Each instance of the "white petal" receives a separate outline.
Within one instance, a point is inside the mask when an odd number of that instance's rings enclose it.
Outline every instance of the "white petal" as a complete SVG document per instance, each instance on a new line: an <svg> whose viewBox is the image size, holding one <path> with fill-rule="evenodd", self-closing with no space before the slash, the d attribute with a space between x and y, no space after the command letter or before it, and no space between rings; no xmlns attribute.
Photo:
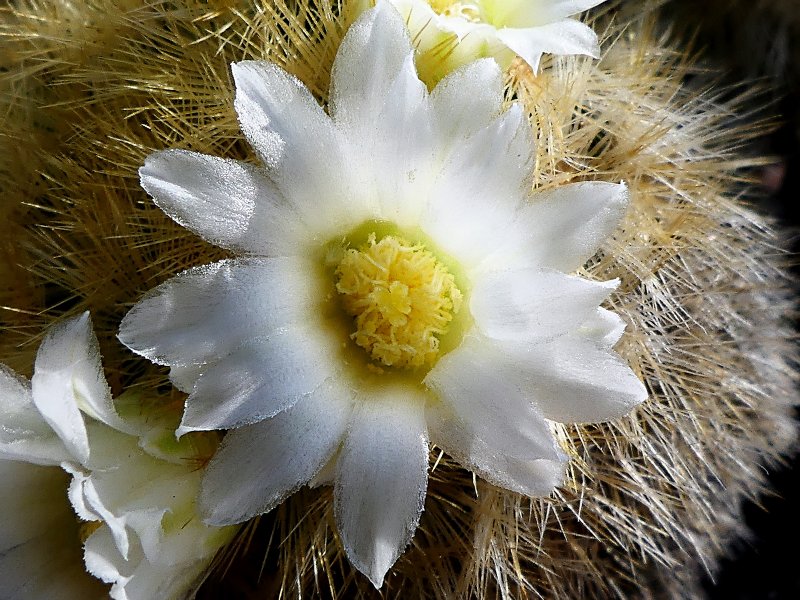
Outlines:
<svg viewBox="0 0 800 600"><path fill-rule="evenodd" d="M247 340L268 335L277 328L303 321L320 311L310 308L324 299L324 293L320 291L313 266L299 258L279 257L226 260L190 269L181 273L150 291L130 310L121 323L119 339L132 350L159 364L186 366L205 363L226 355Z"/></svg>
<svg viewBox="0 0 800 600"><path fill-rule="evenodd" d="M367 13L352 26L341 46L333 69L331 95L331 113L336 125L350 142L349 168L354 173L359 195L369 200L369 208L375 218L391 221L403 228L414 226L424 205L434 163L432 128L427 89L417 76L413 55L402 20L393 8L383 4Z"/></svg>
<svg viewBox="0 0 800 600"><path fill-rule="evenodd" d="M254 341L214 364L207 367L196 382L192 393L186 401L186 409L177 435L196 430L226 429L254 423L273 416L293 405L303 396L311 393L326 379L336 374L340 367L336 359L338 347L335 338L317 327L294 326L283 329L268 338Z"/></svg>
<svg viewBox="0 0 800 600"><path fill-rule="evenodd" d="M436 393L445 402L467 430L499 454L526 460L548 459L557 460L560 454L550 429L540 412L532 404L529 392L516 378L509 378L506 373L499 373L496 367L498 361L493 346L482 336L468 335L457 349L442 357L424 380L425 385Z"/></svg>
<svg viewBox="0 0 800 600"><path fill-rule="evenodd" d="M428 408L426 414L432 441L464 466L492 484L528 496L545 496L550 494L554 488L562 483L565 467L568 461L565 454L557 458L521 459L508 455L491 446L478 437L473 429L462 421L441 403Z"/></svg>
<svg viewBox="0 0 800 600"><path fill-rule="evenodd" d="M531 203L519 211L515 222L505 241L487 260L487 264L509 267L518 266L527 266L571 272L581 267L593 255L620 224L628 205L627 185L601 182L583 182L558 187L551 191L534 193L531 197Z"/></svg>
<svg viewBox="0 0 800 600"><path fill-rule="evenodd" d="M200 376L205 365L193 365L185 366L174 365L170 367L169 376L170 382L179 390L186 393L191 393L197 380Z"/></svg>
<svg viewBox="0 0 800 600"><path fill-rule="evenodd" d="M505 240L518 206L527 193L532 163L532 143L530 127L520 105L515 103L511 108L477 133L465 140L454 152L442 169L441 176L430 193L430 205L420 224L424 231L433 238L442 249L463 265L469 267L477 264Z"/></svg>
<svg viewBox="0 0 800 600"><path fill-rule="evenodd" d="M102 526L90 535L85 542L84 557L87 571L102 581L115 584L111 597L117 600L128 600L128 596L123 589L130 579L140 556L141 552L137 547L136 555L130 555L132 560L128 561L119 553L113 537L108 527Z"/></svg>
<svg viewBox="0 0 800 600"><path fill-rule="evenodd" d="M103 585L86 573L82 563L79 524L66 499L67 474L57 467L42 467L14 461L0 460L0 585L0 599L11 600L45 599L50 600L83 600L102 597L107 594Z"/></svg>
<svg viewBox="0 0 800 600"><path fill-rule="evenodd" d="M547 19L551 21L575 15L594 7L606 1L607 0L537 0L537 10L546 11ZM517 0L517 2L524 4L527 0Z"/></svg>
<svg viewBox="0 0 800 600"><path fill-rule="evenodd" d="M184 598L192 597L215 553L231 537L226 531L200 525L192 518L171 528L149 553L144 538L133 547L129 558L126 562L117 551L107 529L103 527L94 532L86 542L86 567L98 577L114 584L110 596L116 600L142 600ZM138 530L141 525L160 527L163 511L142 511L131 515L131 521ZM173 515L167 519L182 519L182 515Z"/></svg>
<svg viewBox="0 0 800 600"><path fill-rule="evenodd" d="M58 465L69 457L69 453L60 439L44 419L34 404L29 383L4 365L0 364L0 412L2 419L0 426L0 458L9 458L42 465Z"/></svg>
<svg viewBox="0 0 800 600"><path fill-rule="evenodd" d="M602 308L598 308L595 316L584 322L578 330L577 333L586 338L596 341L600 348L610 349L617 343L624 333L626 326L625 321L614 312Z"/></svg>
<svg viewBox="0 0 800 600"><path fill-rule="evenodd" d="M325 238L337 232L346 231L365 219L363 198L353 193L348 178L349 156L331 120L302 83L272 63L261 61L245 61L232 64L232 71L236 86L235 105L243 132L258 153L282 195L303 222L315 233ZM262 236L282 224L265 222L267 229L261 232Z"/></svg>
<svg viewBox="0 0 800 600"><path fill-rule="evenodd" d="M488 126L500 114L503 101L503 86L500 68L493 59L481 59L454 71L441 80L431 93L430 106L434 116L437 141L448 146L461 142L465 138Z"/></svg>
<svg viewBox="0 0 800 600"><path fill-rule="evenodd" d="M167 150L149 155L139 172L142 187L151 195L158 206L175 221L212 243L231 250L268 255L299 254L309 236L308 230L261 168L245 163L182 150Z"/></svg>
<svg viewBox="0 0 800 600"><path fill-rule="evenodd" d="M597 282L553 271L522 269L514 271L506 271L481 274L480 278L474 282L470 302L470 311L479 329L491 338L504 339L542 340L560 335L575 328L594 315L597 307L618 285L619 281Z"/></svg>
<svg viewBox="0 0 800 600"><path fill-rule="evenodd" d="M427 488L428 444L422 404L409 395L414 391L383 392L381 397L366 398L354 418L339 459L335 487L335 516L343 544L351 563L371 580L376 588L380 588L386 574L410 541L418 525Z"/></svg>
<svg viewBox="0 0 800 600"><path fill-rule="evenodd" d="M488 20L498 27L530 27L554 22L587 10L605 1L606 0L482 0L482 5L486 12Z"/></svg>
<svg viewBox="0 0 800 600"><path fill-rule="evenodd" d="M70 487L69 496L76 513L84 520L103 521L112 533L116 546L123 557L128 557L135 540L128 528L128 512L140 506L143 500L149 508L154 500L159 499L162 505L168 505L170 500L175 501L175 491L166 483L183 471L183 467L153 459L145 454L139 446L137 437L123 434L97 423L88 423L88 432L92 453L89 469L76 469L67 464L62 465L74 475Z"/></svg>
<svg viewBox="0 0 800 600"><path fill-rule="evenodd" d="M334 121L355 123L359 119L381 112L387 102L392 102L389 92L401 72L408 67L408 57L413 55L408 33L402 18L393 7L386 3L379 3L376 7L363 13L349 29L339 48L332 71L330 97L330 111Z"/></svg>
<svg viewBox="0 0 800 600"><path fill-rule="evenodd" d="M101 529L107 532L107 541L100 548L94 547L93 565L89 563L89 546L87 542L87 563L90 569L114 583L111 597L135 600L183 597L215 552L230 539L232 532L209 528L201 523L194 506L202 472L190 463L172 463L155 459L143 453L136 445L136 438L130 436L121 443L92 436L92 443L103 447L107 462L84 479L83 491L87 507L105 521Z"/></svg>
<svg viewBox="0 0 800 600"><path fill-rule="evenodd" d="M319 151L336 139L330 119L303 83L273 63L264 61L244 61L230 64L236 88L235 106L243 132L270 172L280 168L288 160L304 160L312 164L314 151Z"/></svg>
<svg viewBox="0 0 800 600"><path fill-rule="evenodd" d="M605 338L593 339L576 332L543 344L528 344L510 340L496 343L501 359L491 366L504 377L512 378L529 391L529 395L547 419L565 423L589 423L607 421L622 417L647 398L646 388L626 362L610 349Z"/></svg>
<svg viewBox="0 0 800 600"><path fill-rule="evenodd" d="M421 213L427 201L427 194L437 166L434 156L431 116L428 105L427 90L417 77L414 65L413 55L409 53L400 72L390 86L387 99L379 112L371 113L365 111L337 123L347 135L353 149L353 161L350 167L358 173L359 193L376 200L373 210L376 218L390 221L401 227L412 227L417 225Z"/></svg>
<svg viewBox="0 0 800 600"><path fill-rule="evenodd" d="M271 510L315 475L338 448L350 414L352 392L333 381L329 381L285 411L270 419L230 431L210 463L202 484L200 503L208 524L219 525L234 524Z"/></svg>
<svg viewBox="0 0 800 600"><path fill-rule="evenodd" d="M542 54L546 52L557 55L587 55L597 59L601 53L597 36L591 28L581 22L571 19L565 19L544 25L522 29L509 28L501 29L497 32L498 39L515 52L528 63L533 71L537 72Z"/></svg>
<svg viewBox="0 0 800 600"><path fill-rule="evenodd" d="M53 527L58 527L70 518L77 523L70 511L67 496L68 475L57 467L46 467L10 460L0 460L0 505L3 509L0 513L0 557L6 551L46 533Z"/></svg>
<svg viewBox="0 0 800 600"><path fill-rule="evenodd" d="M116 515L106 505L107 501L98 489L96 483L101 483L103 478L76 472L69 491L69 496L76 513L83 519L95 521L103 521L108 528L116 547L123 558L129 558L130 541L126 527L126 518L125 514Z"/></svg>
<svg viewBox="0 0 800 600"><path fill-rule="evenodd" d="M74 457L84 464L89 460L89 448L84 420L81 412L120 431L129 431L130 427L122 421L114 408L110 390L104 376L98 344L88 313L66 321L51 328L42 342L37 354L32 382L32 394L34 402L44 418L56 432Z"/></svg>

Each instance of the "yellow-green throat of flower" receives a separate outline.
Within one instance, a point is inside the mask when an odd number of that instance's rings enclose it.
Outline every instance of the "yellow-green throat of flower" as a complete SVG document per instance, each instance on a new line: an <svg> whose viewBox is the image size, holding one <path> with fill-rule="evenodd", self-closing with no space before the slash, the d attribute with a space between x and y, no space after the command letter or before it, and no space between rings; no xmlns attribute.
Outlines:
<svg viewBox="0 0 800 600"><path fill-rule="evenodd" d="M385 366L410 369L433 366L440 352L440 338L445 335L454 317L462 307L463 295L456 284L455 278L441 261L423 245L411 243L399 236L387 235L378 240L375 233L370 233L366 243L360 247L347 249L335 270L337 292L341 295L342 308L354 319L355 330L350 337L360 347L365 350L372 360Z"/></svg>
<svg viewBox="0 0 800 600"><path fill-rule="evenodd" d="M473 0L429 0L430 6L436 13L446 17L459 17L472 22L478 23L484 20L482 17L483 10L479 1Z"/></svg>

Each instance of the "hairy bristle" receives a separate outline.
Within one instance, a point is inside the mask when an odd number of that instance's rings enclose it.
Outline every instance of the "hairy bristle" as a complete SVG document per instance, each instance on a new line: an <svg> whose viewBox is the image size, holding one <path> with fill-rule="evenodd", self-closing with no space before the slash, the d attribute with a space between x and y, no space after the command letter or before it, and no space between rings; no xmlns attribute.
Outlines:
<svg viewBox="0 0 800 600"><path fill-rule="evenodd" d="M572 459L566 483L550 498L530 499L490 486L433 449L431 482L419 532L387 577L383 598L571 598L691 593L701 571L712 570L732 537L743 534L738 505L766 491L764 468L775 463L794 444L795 352L789 321L793 286L781 240L769 221L749 208L749 170L767 161L746 152L747 143L769 129L746 108L759 102L750 88L735 89L685 83L707 80L686 48L675 48L657 26L656 2L645 2L632 14L612 4L597 15L594 27L603 33L603 60L575 57L546 58L537 77L520 61L507 73L507 95L527 108L537 141L535 187L542 188L583 180L626 181L633 205L620 229L584 268L588 277L623 281L608 303L629 323L618 349L647 384L651 397L630 416L610 424L558 427L559 438ZM245 59L271 60L300 78L324 105L334 56L346 30L365 0L179 0L174 2L19 0L0 10L0 121L0 190L3 196L0 277L1 360L28 375L44 328L64 315L91 309L113 390L135 389L154 404L180 403L184 396L170 387L165 371L133 356L115 340L119 320L144 292L185 268L217 260L226 255L168 219L140 188L137 171L150 151L180 147L219 156L253 160L236 123L229 63ZM206 580L197 597L372 598L379 594L347 561L334 524L330 488L305 489L243 531Z"/></svg>

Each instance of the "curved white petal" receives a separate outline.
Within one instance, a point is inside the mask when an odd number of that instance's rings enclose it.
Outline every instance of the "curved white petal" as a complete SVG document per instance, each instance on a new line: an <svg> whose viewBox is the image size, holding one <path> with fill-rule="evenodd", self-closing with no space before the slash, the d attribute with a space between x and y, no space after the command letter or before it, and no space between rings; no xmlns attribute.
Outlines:
<svg viewBox="0 0 800 600"><path fill-rule="evenodd" d="M611 322L599 322L599 317L592 317L590 330L573 332L543 343L532 343L520 340L493 340L471 336L456 350L442 359L447 379L441 380L440 365L433 369L426 380L458 389L463 397L469 398L483 390L490 406L498 406L498 410L507 410L508 390L514 390L522 402L533 405L535 412L550 420L565 423L595 423L620 418L647 398L647 390L627 363L611 349L608 333ZM487 380L483 385L470 381L469 377ZM458 414L459 408L455 399L449 402ZM445 399L450 400L443 389L437 389ZM448 373L453 370L452 362L458 363L455 373ZM472 358L467 361L461 357L465 353ZM498 390L491 396L492 385ZM510 414L505 418L512 420L516 418ZM470 368L479 373L470 375Z"/></svg>
<svg viewBox="0 0 800 600"><path fill-rule="evenodd" d="M44 598L56 600L98 600L107 595L106 587L86 573L82 563L78 520L70 508L66 495L68 475L56 467L45 467L9 460L0 460L0 575L0 598L7 600L28 600L34 598Z"/></svg>
<svg viewBox="0 0 800 600"><path fill-rule="evenodd" d="M156 204L175 221L212 243L231 250L264 255L289 255L301 253L311 234L262 169L244 162L220 158L183 150L166 150L149 155L139 173L142 187L152 196ZM267 227L271 235L263 235Z"/></svg>
<svg viewBox="0 0 800 600"><path fill-rule="evenodd" d="M352 402L352 392L336 381L328 381L290 408L269 419L230 431L209 465L202 483L200 504L207 523L215 525L235 524L271 510L312 478L323 466L340 445L350 414Z"/></svg>
<svg viewBox="0 0 800 600"><path fill-rule="evenodd" d="M349 166L356 173L360 193L374 200L374 213L376 218L390 221L401 227L415 227L428 199L427 194L437 165L434 154L431 117L428 105L427 90L417 77L412 53L408 53L402 69L390 86L387 100L378 113L361 112L351 120L336 123L346 132L352 148L353 161Z"/></svg>
<svg viewBox="0 0 800 600"><path fill-rule="evenodd" d="M73 472L73 478L69 490L69 496L75 512L83 519L94 521L102 521L109 530L118 551L124 559L128 559L131 541L126 528L126 514L116 515L106 505L107 500L102 498L96 486L99 478L95 478L90 474L79 472Z"/></svg>
<svg viewBox="0 0 800 600"><path fill-rule="evenodd" d="M594 314L598 306L618 285L618 280L597 282L552 271L527 269L483 273L473 284L470 311L479 329L488 336L497 339L544 340L558 336L575 329Z"/></svg>
<svg viewBox="0 0 800 600"><path fill-rule="evenodd" d="M622 417L647 398L647 390L627 363L609 349L608 338L593 339L576 332L542 344L533 344L511 340L495 342L498 352L496 361L486 366L528 390L529 396L547 419L565 423L589 423L607 421Z"/></svg>
<svg viewBox="0 0 800 600"><path fill-rule="evenodd" d="M132 522L141 521L149 526L153 525L162 532L156 545L148 550L144 536L137 538L126 561L117 550L107 528L101 527L88 538L85 545L85 558L87 569L97 577L113 584L110 596L116 600L150 600L158 598L185 598L192 597L202 579L203 574L218 549L231 537L227 530L206 527L193 520L186 521L183 515L173 516L162 511L138 512L131 517ZM184 519L176 528L162 529L162 517L167 524L174 519Z"/></svg>
<svg viewBox="0 0 800 600"><path fill-rule="evenodd" d="M371 580L376 588L380 588L386 574L410 541L418 525L427 488L428 444L422 403L407 395L415 392L401 389L383 391L380 397L365 398L354 417L339 459L335 485L335 515L342 541L351 563Z"/></svg>
<svg viewBox="0 0 800 600"><path fill-rule="evenodd" d="M577 14L604 2L606 0L481 0L481 5L484 9L487 20L499 27L531 27L551 23Z"/></svg>
<svg viewBox="0 0 800 600"><path fill-rule="evenodd" d="M275 65L264 61L242 61L231 66L236 88L235 106L242 130L266 166L271 177L287 202L313 233L327 236L354 226L366 218L363 198L353 192L349 183L347 163L349 154L330 118L325 113L306 87L298 80ZM265 223L272 229L273 223Z"/></svg>
<svg viewBox="0 0 800 600"><path fill-rule="evenodd" d="M542 54L546 52L558 55L587 55L597 59L600 54L600 48L597 36L591 28L581 22L571 19L566 19L539 26L522 29L510 28L501 29L497 31L497 38L527 62L533 71L537 73Z"/></svg>
<svg viewBox="0 0 800 600"><path fill-rule="evenodd" d="M356 194L366 199L373 218L390 221L401 227L414 226L427 198L426 194L434 167L433 134L427 89L417 76L413 55L402 20L392 7L381 4L373 11L369 11L351 27L341 46L334 65L331 86L331 114L335 123L349 142L350 154L347 167L351 170L357 187Z"/></svg>
<svg viewBox="0 0 800 600"><path fill-rule="evenodd" d="M104 375L97 339L92 329L89 312L59 324L49 330L38 350L32 382L32 397L35 405L75 458L85 465L89 458L89 447L83 413L120 431L131 431L130 426L123 422L114 408L110 390Z"/></svg>
<svg viewBox="0 0 800 600"><path fill-rule="evenodd" d="M264 61L244 61L230 64L236 88L235 106L242 131L265 165L271 172L284 166L286 161L295 160L310 161L314 150L333 144L328 150L335 149L335 134L328 116L303 83L273 63Z"/></svg>
<svg viewBox="0 0 800 600"><path fill-rule="evenodd" d="M448 152L465 138L490 125L492 121L500 115L503 101L503 87L501 70L493 59L480 59L452 72L439 82L430 95L430 107L433 114L437 142L446 148Z"/></svg>
<svg viewBox="0 0 800 600"><path fill-rule="evenodd" d="M443 167L441 175L431 191L428 209L422 216L420 226L443 250L468 268L477 264L503 242L514 219L517 208L527 193L532 164L532 141L530 127L520 104L516 104L485 127L467 139L456 149Z"/></svg>
<svg viewBox="0 0 800 600"><path fill-rule="evenodd" d="M335 375L341 368L339 364L336 339L317 327L290 326L265 339L253 341L214 364L207 367L195 383L192 393L187 399L185 412L177 436L195 430L227 429L254 423L273 416L293 406L300 398L313 392L328 378Z"/></svg>
<svg viewBox="0 0 800 600"><path fill-rule="evenodd" d="M308 315L318 313L313 307L325 298L316 278L315 266L298 257L232 259L193 268L183 272L148 292L125 316L120 326L119 339L132 350L159 364L186 366L205 363L226 355L247 340L265 336L278 328L308 320Z"/></svg>
<svg viewBox="0 0 800 600"><path fill-rule="evenodd" d="M136 445L136 438L128 436L134 446L126 449L124 444L111 444L112 440L100 440L101 444L112 445L106 451L107 463L84 478L83 495L88 507L103 522L87 541L85 558L88 570L112 585L111 598L134 600L148 600L152 598L182 598L191 593L197 580L221 546L230 540L235 530L208 527L200 521L195 502L202 473L193 462L174 463L156 459L144 453Z"/></svg>
<svg viewBox="0 0 800 600"><path fill-rule="evenodd" d="M197 380L200 376L205 366L204 364L194 364L187 366L171 365L169 375L170 382L179 390L186 393L191 393Z"/></svg>
<svg viewBox="0 0 800 600"><path fill-rule="evenodd" d="M616 184L601 182L583 182L556 187L551 191L533 193L531 203L523 207L516 216L515 222L503 243L488 257L483 266L487 268L509 268L525 266L536 268L547 268L568 272L578 269L594 254L619 225L629 204L627 187L624 183Z"/></svg>
<svg viewBox="0 0 800 600"><path fill-rule="evenodd" d="M528 390L515 378L510 378L496 369L497 357L489 341L481 336L472 334L467 336L459 347L440 359L424 380L425 385L436 393L463 424L464 428L499 454L526 460L548 459L557 460L560 454L550 429L541 414L532 403Z"/></svg>
<svg viewBox="0 0 800 600"><path fill-rule="evenodd" d="M626 327L625 321L614 312L602 308L598 308L594 316L583 323L576 333L588 339L596 341L599 347L610 350L619 340L622 336Z"/></svg>
<svg viewBox="0 0 800 600"><path fill-rule="evenodd" d="M507 454L490 445L477 436L473 428L462 421L443 404L439 403L428 407L426 414L431 441L453 457L462 465L494 485L531 497L550 495L554 488L563 483L564 471L569 458L565 455L535 459L521 459Z"/></svg>
<svg viewBox="0 0 800 600"><path fill-rule="evenodd" d="M126 592L125 587L132 578L136 565L141 558L141 549L136 546L135 553L130 555L130 560L126 560L120 553L115 544L114 539L109 529L101 526L90 535L85 542L84 557L87 571L102 581L113 584L109 596L115 600L131 600Z"/></svg>
<svg viewBox="0 0 800 600"><path fill-rule="evenodd" d="M413 55L408 33L402 18L393 7L384 2L379 2L375 9L364 12L349 29L339 48L332 70L330 96L330 111L332 118L346 128L355 127L360 119L369 119L371 115L379 114L388 102L392 102L389 92L400 74L408 70L408 57Z"/></svg>
<svg viewBox="0 0 800 600"><path fill-rule="evenodd" d="M44 419L33 402L30 383L0 363L0 412L2 419L0 426L0 459L7 458L43 465L59 465L62 461L70 459L70 454L61 440Z"/></svg>
<svg viewBox="0 0 800 600"><path fill-rule="evenodd" d="M156 459L144 453L133 436L110 436L107 428L93 428L91 437L93 449L103 450L105 460L91 471L85 472L75 471L70 496L74 509L83 519L101 521L113 539L115 547L123 560L136 562L136 556L142 548L149 559L159 552L164 542L162 518L166 513L179 508L188 507L189 520L195 514L192 508L199 485L200 473L194 470L192 463L174 463ZM168 559L161 557L157 561L164 564Z"/></svg>

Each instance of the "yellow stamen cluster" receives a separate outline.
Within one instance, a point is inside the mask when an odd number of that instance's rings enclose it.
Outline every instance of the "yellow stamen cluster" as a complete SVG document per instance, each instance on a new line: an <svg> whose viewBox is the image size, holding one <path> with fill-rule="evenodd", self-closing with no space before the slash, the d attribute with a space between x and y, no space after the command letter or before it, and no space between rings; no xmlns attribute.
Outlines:
<svg viewBox="0 0 800 600"><path fill-rule="evenodd" d="M398 237L388 235L377 242L374 233L369 236L367 244L359 249L348 249L336 270L336 289L341 294L344 310L355 319L356 331L350 336L356 344L366 350L370 357L386 366L412 368L433 364L439 351L439 337L445 333L449 324L460 308L463 297L455 282L454 277L436 257L419 244L412 244Z"/></svg>
<svg viewBox="0 0 800 600"><path fill-rule="evenodd" d="M448 17L459 17L472 22L478 23L483 21L482 14L482 9L479 1L437 0L430 0L431 8L438 14Z"/></svg>

